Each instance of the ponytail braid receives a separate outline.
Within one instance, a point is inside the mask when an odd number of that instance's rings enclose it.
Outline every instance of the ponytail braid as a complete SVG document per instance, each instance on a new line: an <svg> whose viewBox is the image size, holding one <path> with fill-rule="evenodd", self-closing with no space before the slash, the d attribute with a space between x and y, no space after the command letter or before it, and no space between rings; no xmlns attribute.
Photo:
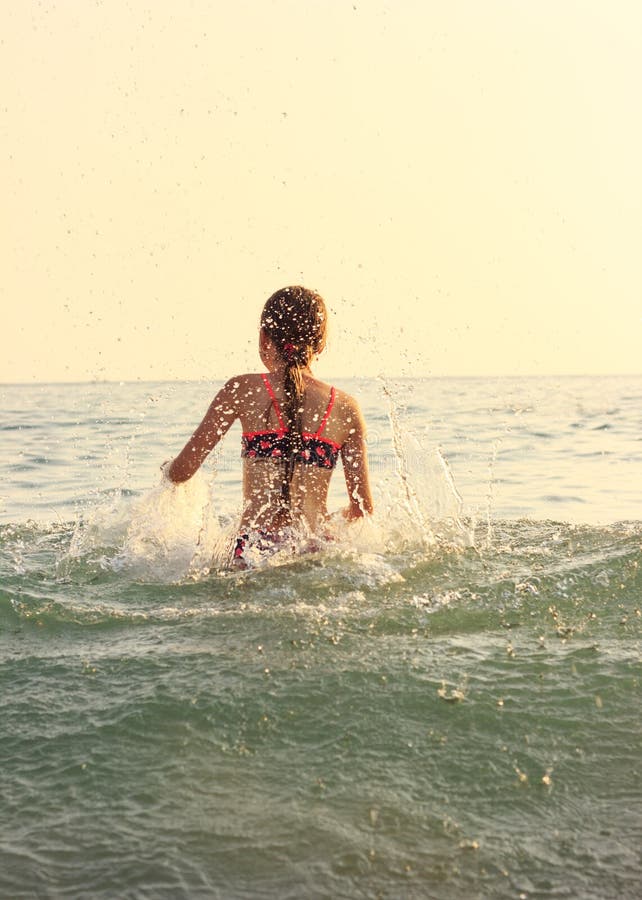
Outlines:
<svg viewBox="0 0 642 900"><path fill-rule="evenodd" d="M287 456L285 460L282 488L282 499L287 508L290 504L290 488L297 456L303 448L302 435L302 416L305 393L303 371L309 364L314 354L321 352L325 345L327 326L327 313L323 299L315 292L299 286L283 288L271 296L266 303L261 318L261 326L273 342L279 355L285 363L284 376L284 393L283 414L290 438Z"/></svg>

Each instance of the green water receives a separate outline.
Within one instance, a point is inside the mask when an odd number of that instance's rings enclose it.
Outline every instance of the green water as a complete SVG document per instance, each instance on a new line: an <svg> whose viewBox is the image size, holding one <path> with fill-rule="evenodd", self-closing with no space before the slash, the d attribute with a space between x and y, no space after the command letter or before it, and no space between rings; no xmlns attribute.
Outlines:
<svg viewBox="0 0 642 900"><path fill-rule="evenodd" d="M6 422L0 425L0 737L0 899L157 900L305 898L632 900L642 895L642 693L640 688L642 525L640 521L642 381L615 379L445 380L345 385L359 396L369 427L369 453L377 512L371 523L353 527L314 555L275 558L262 568L234 575L221 566L238 513L240 471L238 437L233 435L204 476L175 491L159 485L158 465L180 446L212 398L210 385L45 385L2 388ZM339 472L331 493L331 509L344 502Z"/></svg>
<svg viewBox="0 0 642 900"><path fill-rule="evenodd" d="M641 531L637 524L597 530L544 523L495 523L491 545L481 550L446 547L368 556L336 551L250 575L213 575L191 583L145 585L60 553L70 538L66 529L4 529L2 546L6 567L29 542L28 564L4 582L1 604L2 739L0 881L7 897L437 897L637 897L640 889L641 803L640 659ZM479 546L488 545L489 534L477 534Z"/></svg>

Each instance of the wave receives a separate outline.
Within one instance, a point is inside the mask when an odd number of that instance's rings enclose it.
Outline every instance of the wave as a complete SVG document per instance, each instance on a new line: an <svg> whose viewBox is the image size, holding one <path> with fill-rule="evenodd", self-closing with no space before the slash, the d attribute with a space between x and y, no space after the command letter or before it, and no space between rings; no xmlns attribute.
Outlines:
<svg viewBox="0 0 642 900"><path fill-rule="evenodd" d="M211 564L211 557L192 543L193 530L207 528L207 537L228 535L230 526L214 521L203 524L203 509L173 522L172 541L155 527L142 527L151 498L124 507L116 502L110 517L103 506L87 523L9 525L0 528L1 591L0 620L4 629L30 623L41 629L68 626L126 627L148 623L177 623L256 614L343 617L357 627L397 628L420 627L430 619L432 628L441 616L443 628L467 629L542 627L547 634L565 639L594 633L601 623L625 632L640 625L639 598L642 592L642 522L593 527L526 520L498 521L473 529L473 523L466 523L469 542L460 541L460 530L447 521L433 528L430 542L381 525L376 519L361 523L311 553L279 554L260 567L237 573ZM154 502L173 503L159 491Z"/></svg>
<svg viewBox="0 0 642 900"><path fill-rule="evenodd" d="M395 466L376 481L376 515L349 524L338 514L329 520L327 539L311 542L308 535L295 535L287 549L273 555L257 554L245 573L228 568L240 510L220 503L232 494L217 490L216 476L199 473L179 487L163 481L142 494L126 488L97 493L73 521L45 524L33 522L0 526L0 621L10 627L18 622L37 622L39 627L65 625L116 627L152 622L194 621L262 611L291 613L294 608L307 615L345 615L356 622L417 623L442 616L456 628L481 627L533 619L562 637L587 632L591 608L620 610L632 622L639 614L630 606L639 599L642 523L633 521L604 526L587 526L523 519L493 520L490 493L484 522L463 515L463 502L446 461L438 449L423 444L400 420L392 398L390 408Z"/></svg>

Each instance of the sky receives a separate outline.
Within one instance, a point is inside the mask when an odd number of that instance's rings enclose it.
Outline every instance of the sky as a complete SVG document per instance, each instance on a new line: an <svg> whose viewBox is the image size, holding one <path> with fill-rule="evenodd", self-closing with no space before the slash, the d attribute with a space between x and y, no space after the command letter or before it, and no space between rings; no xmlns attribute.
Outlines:
<svg viewBox="0 0 642 900"><path fill-rule="evenodd" d="M266 297L285 284L301 283L319 290L331 311L330 340L317 372L323 375L451 375L636 374L642 372L642 114L642 4L634 0L228 0L4 0L0 35L1 229L0 299L4 313L0 382L222 378L257 368L258 317Z"/></svg>

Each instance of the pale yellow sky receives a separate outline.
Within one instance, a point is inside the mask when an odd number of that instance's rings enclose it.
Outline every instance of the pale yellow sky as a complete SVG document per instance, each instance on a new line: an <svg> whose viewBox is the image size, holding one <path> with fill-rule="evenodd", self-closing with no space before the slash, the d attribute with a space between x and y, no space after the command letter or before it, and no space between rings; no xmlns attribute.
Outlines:
<svg viewBox="0 0 642 900"><path fill-rule="evenodd" d="M5 321L0 381L222 377L259 366L255 351L258 314L267 295L287 283L305 283L320 290L333 311L331 340L320 374L493 374L639 373L642 369L642 114L642 5L636 0L290 0L108 0L5 0L0 45L2 147L2 258L0 286Z"/></svg>

